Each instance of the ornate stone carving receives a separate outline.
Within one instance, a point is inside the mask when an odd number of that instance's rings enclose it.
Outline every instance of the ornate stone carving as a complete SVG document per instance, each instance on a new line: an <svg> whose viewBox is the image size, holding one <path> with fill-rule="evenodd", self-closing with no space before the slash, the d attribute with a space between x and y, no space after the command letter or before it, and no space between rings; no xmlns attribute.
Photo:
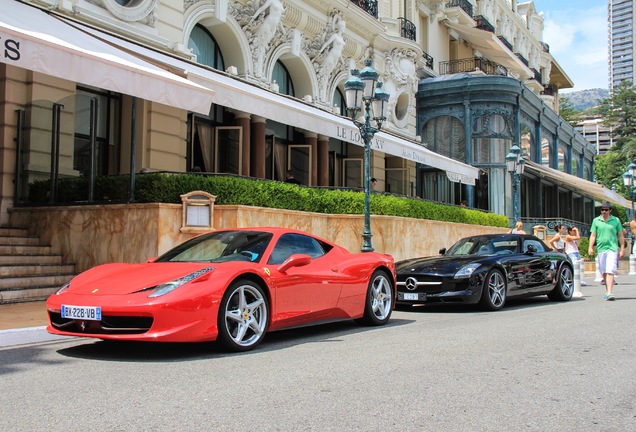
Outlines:
<svg viewBox="0 0 636 432"><path fill-rule="evenodd" d="M114 16L124 21L133 22L141 22L145 24L154 26L157 21L157 17L148 17L151 15L156 15L158 6L158 0L142 0L132 3L129 5L121 5L114 0L92 0L94 4L97 4L106 8Z"/></svg>
<svg viewBox="0 0 636 432"><path fill-rule="evenodd" d="M313 41L306 43L307 53L312 58L312 62L316 72L319 88L319 97L322 102L329 102L330 98L328 94L329 86L335 71L339 72L345 69L347 62L341 55L346 44L344 37L344 33L347 22L343 21L338 11L335 10L330 13L330 19L322 33L316 37Z"/></svg>
<svg viewBox="0 0 636 432"><path fill-rule="evenodd" d="M264 78L265 73L264 68L266 60L273 47L277 46L276 41L284 40L286 33L285 29L282 24L282 19L285 12L285 9L281 0L249 0L246 7L240 8L230 5L230 10L242 27L246 35L249 42L252 54L254 76L258 78Z"/></svg>

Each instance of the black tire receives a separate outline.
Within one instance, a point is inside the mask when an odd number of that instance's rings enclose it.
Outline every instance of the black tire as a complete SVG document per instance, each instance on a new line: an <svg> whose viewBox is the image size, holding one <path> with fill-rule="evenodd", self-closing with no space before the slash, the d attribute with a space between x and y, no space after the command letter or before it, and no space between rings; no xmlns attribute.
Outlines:
<svg viewBox="0 0 636 432"><path fill-rule="evenodd" d="M554 288L548 295L548 299L555 301L568 301L572 298L574 290L574 285L573 270L567 264L563 264L559 270L556 281L557 282Z"/></svg>
<svg viewBox="0 0 636 432"><path fill-rule="evenodd" d="M505 278L501 271L493 268L487 275L482 288L482 295L480 301L480 305L486 310L493 311L500 310L505 304L507 296L507 286Z"/></svg>
<svg viewBox="0 0 636 432"><path fill-rule="evenodd" d="M224 295L219 308L217 323L218 327L218 341L228 350L236 352L248 351L256 347L264 338L269 322L269 308L267 298L264 291L257 283L247 280L237 280L231 284Z"/></svg>
<svg viewBox="0 0 636 432"><path fill-rule="evenodd" d="M361 324L375 326L380 326L387 323L391 315L393 307L395 289L392 278L384 271L380 270L376 270L372 275L369 283L365 301L365 308L363 317L357 321Z"/></svg>

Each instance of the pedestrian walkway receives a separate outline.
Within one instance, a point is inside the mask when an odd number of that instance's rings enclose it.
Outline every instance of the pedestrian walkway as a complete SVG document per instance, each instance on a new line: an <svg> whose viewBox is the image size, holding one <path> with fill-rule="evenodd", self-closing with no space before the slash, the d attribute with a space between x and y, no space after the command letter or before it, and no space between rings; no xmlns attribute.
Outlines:
<svg viewBox="0 0 636 432"><path fill-rule="evenodd" d="M35 302L27 302L21 303L0 305L0 330L45 326L47 323L46 305L44 301L37 301Z"/></svg>

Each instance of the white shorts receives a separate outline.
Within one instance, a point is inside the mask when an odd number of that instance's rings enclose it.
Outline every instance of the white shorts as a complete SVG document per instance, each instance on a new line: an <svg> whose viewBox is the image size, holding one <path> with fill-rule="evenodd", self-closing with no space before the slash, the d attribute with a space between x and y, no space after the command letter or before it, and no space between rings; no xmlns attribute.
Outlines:
<svg viewBox="0 0 636 432"><path fill-rule="evenodd" d="M598 254L599 272L602 274L611 274L615 275L616 273L618 261L618 252L614 251L606 251Z"/></svg>

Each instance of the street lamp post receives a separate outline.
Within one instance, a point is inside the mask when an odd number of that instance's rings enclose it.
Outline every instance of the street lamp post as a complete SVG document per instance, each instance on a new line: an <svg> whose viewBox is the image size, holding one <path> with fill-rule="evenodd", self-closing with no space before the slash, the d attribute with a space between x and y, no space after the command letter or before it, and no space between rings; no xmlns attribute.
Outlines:
<svg viewBox="0 0 636 432"><path fill-rule="evenodd" d="M521 219L520 212L520 204L521 200L520 193L520 178L524 171L525 161L521 154L521 149L517 145L513 145L510 150L506 158L507 171L511 174L512 178L513 196L513 217L512 226Z"/></svg>
<svg viewBox="0 0 636 432"><path fill-rule="evenodd" d="M627 171L623 174L623 178L624 184L628 189L630 193L631 201L631 215L630 220L634 219L634 200L636 171L636 164L632 163L627 167Z"/></svg>
<svg viewBox="0 0 636 432"><path fill-rule="evenodd" d="M382 83L377 81L379 75L372 67L372 62L369 58L365 62L365 66L360 72L356 69L351 70L351 77L344 83L347 111L354 124L359 128L364 144L364 191L365 195L364 208L364 224L362 252L369 252L373 251L371 240L370 215L370 180L371 176L370 161L370 145L374 135L382 128L382 122L387 119L384 114L385 106L389 99L389 94L382 89ZM364 122L357 121L358 115L364 104ZM371 118L376 122L376 127L371 126Z"/></svg>

